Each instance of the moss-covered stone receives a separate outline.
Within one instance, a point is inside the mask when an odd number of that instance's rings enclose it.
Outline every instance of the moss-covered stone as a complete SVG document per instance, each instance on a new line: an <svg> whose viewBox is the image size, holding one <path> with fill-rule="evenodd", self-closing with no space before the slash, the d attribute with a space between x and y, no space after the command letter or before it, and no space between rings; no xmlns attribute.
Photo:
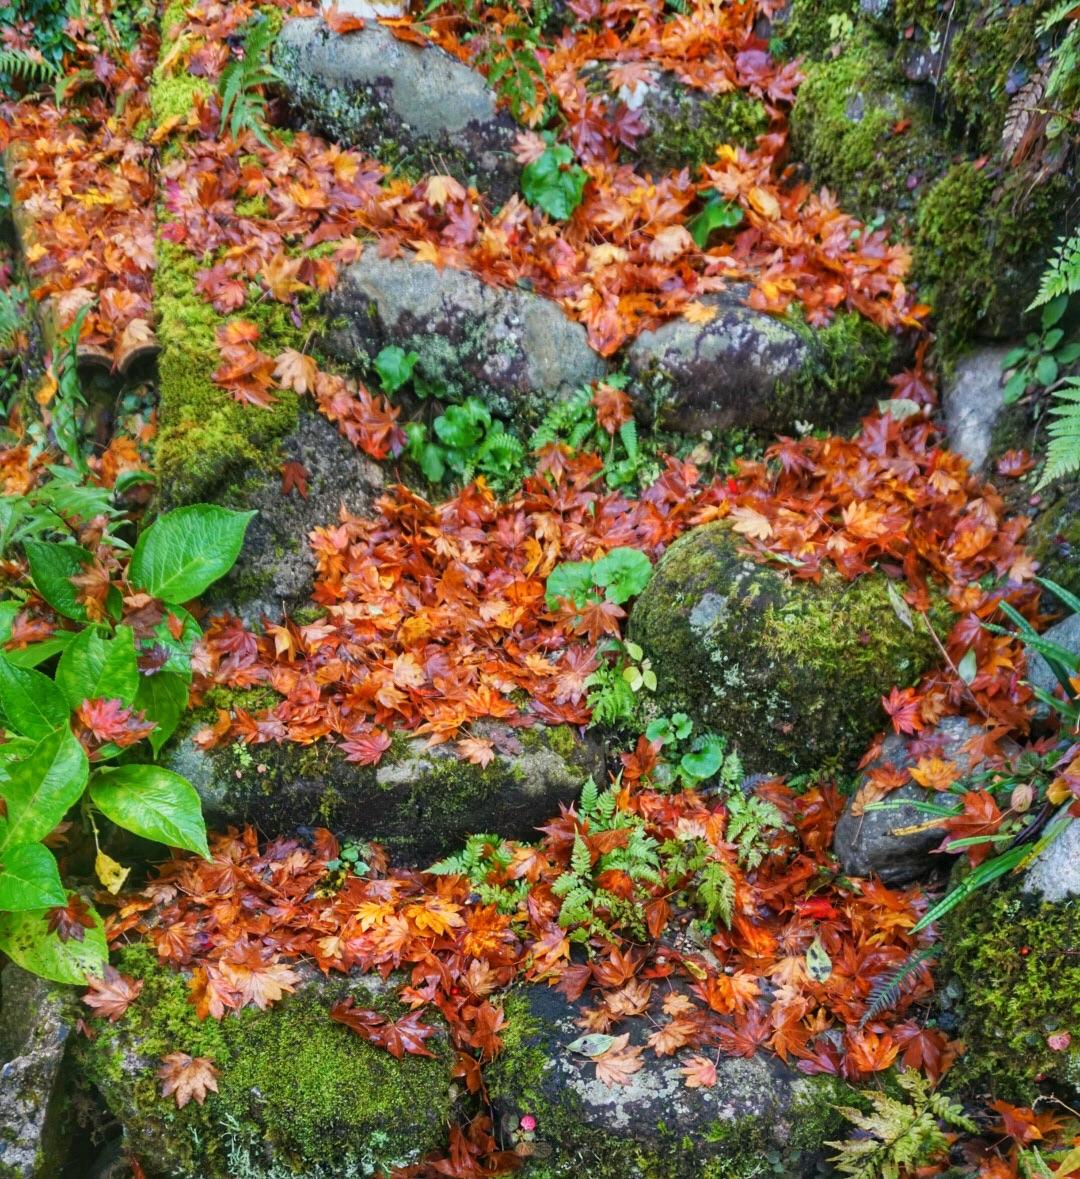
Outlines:
<svg viewBox="0 0 1080 1179"><path fill-rule="evenodd" d="M809 167L813 180L836 193L845 207L868 219L881 212L899 228L912 213L919 193L918 179L939 174L949 154L932 125L930 106L924 95L897 72L889 47L869 31L861 31L847 42L840 56L807 63L804 68L806 77L798 92L790 121L793 152Z"/></svg>
<svg viewBox="0 0 1080 1179"><path fill-rule="evenodd" d="M652 660L659 682L655 705L659 711L687 710L703 725L730 736L749 770L795 771L844 767L859 756L884 719L879 699L893 687L910 685L937 659L935 642L925 629L906 630L889 601L885 576L874 572L849 583L826 567L819 582L798 581L739 552L738 539L724 522L697 527L669 548L631 614L630 633ZM933 609L934 626L945 633L948 611L940 604Z"/></svg>
<svg viewBox="0 0 1080 1179"><path fill-rule="evenodd" d="M567 726L511 731L505 726L482 722L473 728L476 735L498 737L500 752L486 768L461 760L450 746L428 747L423 739L398 734L377 767L352 764L330 743L247 746L237 742L204 753L190 737L202 718L197 716L187 735L173 740L165 754L168 765L194 782L209 818L218 824L253 822L265 831L283 833L305 825L325 825L347 835L379 841L404 861L426 864L457 849L469 834L483 832L511 838L527 838L561 803L575 800L588 777L604 782L602 750Z"/></svg>
<svg viewBox="0 0 1080 1179"><path fill-rule="evenodd" d="M380 982L315 980L265 1013L249 1008L220 1020L200 1021L188 1000L186 978L159 964L148 946L136 945L120 950L119 969L145 982L141 996L118 1024L99 1022L95 1039L82 1039L77 1049L81 1076L96 1087L124 1129L125 1143L153 1174L179 1179L235 1179L240 1164L257 1176L260 1164L294 1168L311 1178L368 1174L412 1161L442 1143L452 1114L451 1068L454 1055L444 1033L426 1043L436 1058L408 1056L399 1061L329 1019L327 1007L349 993L359 1006L371 1007L397 1019L403 1010ZM156 1072L162 1057L172 1052L209 1057L219 1071L218 1093L179 1109L162 1097Z"/></svg>
<svg viewBox="0 0 1080 1179"><path fill-rule="evenodd" d="M1028 537L1028 547L1032 554L1040 563L1040 575L1061 585L1075 594L1080 595L1080 480L1071 480L1058 487L1051 485L1044 494L1050 502L1036 517Z"/></svg>
<svg viewBox="0 0 1080 1179"><path fill-rule="evenodd" d="M491 1098L512 1129L526 1113L536 1119L535 1137L544 1153L526 1172L533 1179L689 1179L741 1179L809 1173L824 1141L838 1132L842 1120L832 1105L850 1100L850 1089L831 1078L806 1079L765 1058L719 1060L719 1083L711 1090L688 1090L683 1083L680 1061L646 1054L644 1067L625 1087L611 1087L594 1080L592 1062L566 1049L580 1034L578 1009L549 988L533 987L511 993L505 1001L504 1049L485 1072ZM654 1027L649 1020L636 1020L624 1026L634 1044L643 1043Z"/></svg>
<svg viewBox="0 0 1080 1179"><path fill-rule="evenodd" d="M674 82L666 87L653 106L647 97L643 110L649 131L634 147L632 157L636 171L658 174L687 167L694 171L703 164L715 162L717 148L724 143L752 149L757 137L767 131L769 120L764 104L740 89L710 97Z"/></svg>
<svg viewBox="0 0 1080 1179"><path fill-rule="evenodd" d="M967 1046L955 1067L952 1088L969 1087L1029 1106L1038 1092L1038 1080L1044 1076L1072 1087L1072 1100L1080 1087L1080 1056L1074 1048L1066 1052L1053 1051L1046 1041L1049 1034L1069 1030L1075 1042L1080 1022L1080 957L1074 952L1080 944L1080 897L1049 904L1023 892L1015 879L992 890L980 889L942 921L943 968L951 978L950 990L959 989L960 1038Z"/></svg>

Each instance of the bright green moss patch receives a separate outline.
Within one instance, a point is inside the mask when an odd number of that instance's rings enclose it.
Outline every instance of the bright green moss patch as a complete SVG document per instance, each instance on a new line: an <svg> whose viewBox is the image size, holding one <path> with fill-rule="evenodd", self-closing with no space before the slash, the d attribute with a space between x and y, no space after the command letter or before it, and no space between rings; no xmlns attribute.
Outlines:
<svg viewBox="0 0 1080 1179"><path fill-rule="evenodd" d="M990 892L983 889L942 921L943 965L962 989L960 1038L967 1046L950 1079L953 1089L969 1086L1027 1106L1037 1094L1036 1078L1044 1074L1076 1084L1080 1077L1074 1054L1055 1052L1047 1045L1047 1036L1063 1029L1075 1035L1080 1025L1080 957L1074 952L1080 944L1080 899L1051 904L1023 894L1015 882Z"/></svg>
<svg viewBox="0 0 1080 1179"><path fill-rule="evenodd" d="M334 1000L353 993L358 1006L372 1007L396 1019L403 1010L392 996L340 979L307 987L265 1012L249 1008L220 1020L199 1020L188 1000L184 977L158 965L150 948L140 944L120 951L119 969L144 981L143 993L118 1025L100 1022L96 1039L79 1042L79 1064L84 1077L98 1087L112 1111L124 1124L127 1143L161 1172L197 1174L206 1179L232 1179L228 1157L240 1142L262 1143L280 1165L311 1173L342 1174L354 1167L362 1174L408 1162L441 1143L452 1115L450 1077L452 1054L445 1036L427 1042L436 1059L408 1056L399 1061L329 1019L328 1006ZM219 1093L181 1110L160 1096L156 1070L163 1056L176 1051L210 1058L219 1070Z"/></svg>
<svg viewBox="0 0 1080 1179"><path fill-rule="evenodd" d="M662 172L688 167L692 170L715 161L718 146L726 143L752 149L757 137L767 131L769 120L763 103L738 89L703 100L699 94L680 88L653 118L650 133L635 146L634 158L646 169Z"/></svg>

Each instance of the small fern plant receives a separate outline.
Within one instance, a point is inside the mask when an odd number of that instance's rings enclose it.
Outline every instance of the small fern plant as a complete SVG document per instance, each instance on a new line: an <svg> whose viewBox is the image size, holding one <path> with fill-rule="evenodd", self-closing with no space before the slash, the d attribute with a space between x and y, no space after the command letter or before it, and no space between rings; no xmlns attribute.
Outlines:
<svg viewBox="0 0 1080 1179"><path fill-rule="evenodd" d="M1042 306L1063 295L1067 296L1080 292L1080 227L1069 236L1061 239L1044 272L1041 277L1039 290L1028 310Z"/></svg>
<svg viewBox="0 0 1080 1179"><path fill-rule="evenodd" d="M1037 485L1039 489L1056 480L1080 472L1080 377L1070 376L1063 379L1053 393L1053 401L1048 412L1049 422L1047 428L1048 442L1045 467Z"/></svg>
<svg viewBox="0 0 1080 1179"><path fill-rule="evenodd" d="M222 72L219 83L219 92L221 100L220 125L222 133L228 133L235 141L245 131L251 132L260 143L267 147L272 147L264 129L266 118L266 100L263 88L280 80L278 73L267 60L274 37L273 27L267 19L257 16L250 22L245 30L241 57L233 59Z"/></svg>
<svg viewBox="0 0 1080 1179"><path fill-rule="evenodd" d="M60 75L60 71L56 65L37 55L24 50L10 49L0 49L0 81L7 79L33 84L55 81Z"/></svg>
<svg viewBox="0 0 1080 1179"><path fill-rule="evenodd" d="M898 1072L896 1080L909 1097L906 1102L879 1092L867 1092L865 1096L873 1108L869 1114L850 1107L837 1107L838 1111L863 1134L843 1141L829 1141L827 1145L837 1148L838 1153L830 1159L839 1174L856 1179L898 1179L910 1169L927 1164L948 1147L948 1139L941 1125L974 1133L978 1132L977 1125L964 1115L962 1106L943 1095L932 1091L929 1082L912 1069Z"/></svg>

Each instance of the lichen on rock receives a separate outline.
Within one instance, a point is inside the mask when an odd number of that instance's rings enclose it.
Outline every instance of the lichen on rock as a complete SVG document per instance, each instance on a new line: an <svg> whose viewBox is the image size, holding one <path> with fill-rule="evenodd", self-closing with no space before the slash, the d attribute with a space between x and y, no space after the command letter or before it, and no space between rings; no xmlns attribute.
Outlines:
<svg viewBox="0 0 1080 1179"><path fill-rule="evenodd" d="M659 681L655 706L660 711L686 710L703 726L724 733L734 742L748 770L786 772L845 767L858 758L885 718L880 699L893 687L911 685L937 658L935 642L922 623L912 632L901 623L888 597L886 576L874 572L849 583L833 570L824 572L819 583L799 581L740 552L738 538L723 521L696 528L673 544L656 567L653 578L631 612L630 634L652 660ZM948 611L938 604L932 612L933 625L945 633Z"/></svg>

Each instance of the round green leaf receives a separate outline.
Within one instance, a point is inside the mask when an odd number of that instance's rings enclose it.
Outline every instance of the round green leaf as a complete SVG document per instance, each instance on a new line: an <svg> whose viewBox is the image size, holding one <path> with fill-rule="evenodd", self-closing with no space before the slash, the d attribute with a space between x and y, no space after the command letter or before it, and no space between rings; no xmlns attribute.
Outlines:
<svg viewBox="0 0 1080 1179"><path fill-rule="evenodd" d="M101 697L120 700L126 706L131 706L139 686L139 677L132 629L119 626L115 638L107 639L95 628L87 627L68 644L57 666L56 683L65 696L70 707L75 710L84 700Z"/></svg>
<svg viewBox="0 0 1080 1179"><path fill-rule="evenodd" d="M10 847L0 855L0 912L24 911L66 904L66 895L61 882L56 861L51 851L40 843L29 843Z"/></svg>
<svg viewBox="0 0 1080 1179"><path fill-rule="evenodd" d="M89 792L93 803L114 823L138 835L209 857L199 795L185 778L162 767L151 765L126 765L99 771L90 782Z"/></svg>
<svg viewBox="0 0 1080 1179"><path fill-rule="evenodd" d="M4 656L0 654L0 698L3 702L3 710L9 726L18 733L34 738L44 737L68 721L70 709L62 693L48 676L31 669L13 666Z"/></svg>
<svg viewBox="0 0 1080 1179"><path fill-rule="evenodd" d="M256 512L236 512L214 505L197 504L177 509L160 517L139 537L129 567L129 581L168 603L179 604L197 597L210 585L230 570L239 554L247 527Z"/></svg>
<svg viewBox="0 0 1080 1179"><path fill-rule="evenodd" d="M546 580L546 605L549 610L557 610L559 599L570 599L577 607L584 607L595 584L592 562L562 562L553 569Z"/></svg>
<svg viewBox="0 0 1080 1179"><path fill-rule="evenodd" d="M607 599L620 604L641 593L649 582L652 572L652 565L647 556L639 550L625 547L621 547L612 550L593 564L593 576L596 584L605 588Z"/></svg>
<svg viewBox="0 0 1080 1179"><path fill-rule="evenodd" d="M90 910L94 923L93 928L83 928L83 940L61 941L55 932L49 932L45 908L22 912L0 913L0 950L29 972L62 984L85 985L89 976L100 976L107 960L107 947L103 925L99 916L94 910Z"/></svg>

